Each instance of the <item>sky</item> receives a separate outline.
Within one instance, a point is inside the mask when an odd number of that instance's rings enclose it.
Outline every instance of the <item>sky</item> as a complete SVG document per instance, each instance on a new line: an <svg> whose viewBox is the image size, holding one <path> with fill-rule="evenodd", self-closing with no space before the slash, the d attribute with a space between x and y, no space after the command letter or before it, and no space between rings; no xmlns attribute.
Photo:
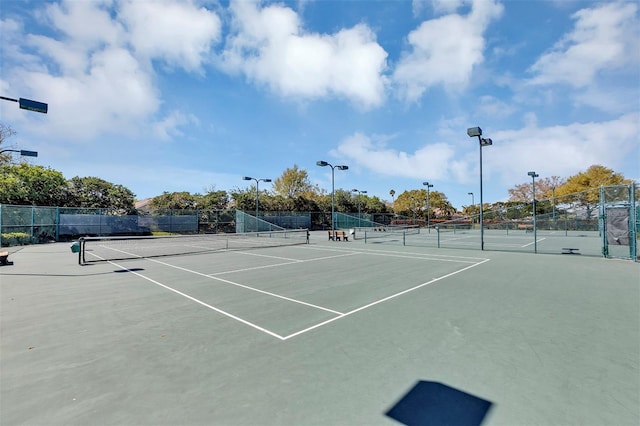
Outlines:
<svg viewBox="0 0 640 426"><path fill-rule="evenodd" d="M32 1L4 0L0 6L0 96L32 99L49 104L47 115L20 109L15 102L0 101L0 121L17 132L8 142L13 148L39 151L29 162L63 172L64 178L95 176L130 189L138 200L174 191L201 192L250 188L255 182L242 180L242 176L276 179L295 165L308 172L310 182L331 193L332 169L315 165L320 160L350 168L335 171L335 189L358 190L391 202L391 194L423 188L427 180L457 208L479 202L481 154L484 203L507 200L509 188L532 181L527 172L534 171L542 178L554 176L566 178L599 163L631 179L640 180L640 3L635 1L519 0L334 0L261 1L155 0ZM467 136L467 128L478 126L494 145L480 149L478 139ZM271 184L261 182L260 189L271 189Z"/></svg>

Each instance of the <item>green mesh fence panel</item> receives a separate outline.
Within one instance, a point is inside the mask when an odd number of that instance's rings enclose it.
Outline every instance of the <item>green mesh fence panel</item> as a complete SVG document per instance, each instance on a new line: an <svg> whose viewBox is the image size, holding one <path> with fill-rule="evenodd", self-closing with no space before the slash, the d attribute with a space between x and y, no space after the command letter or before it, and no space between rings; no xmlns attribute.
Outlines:
<svg viewBox="0 0 640 426"><path fill-rule="evenodd" d="M239 210L236 210L236 227L235 232L238 233L254 232L263 231L267 231L284 230L284 228L273 224L269 222L251 215Z"/></svg>

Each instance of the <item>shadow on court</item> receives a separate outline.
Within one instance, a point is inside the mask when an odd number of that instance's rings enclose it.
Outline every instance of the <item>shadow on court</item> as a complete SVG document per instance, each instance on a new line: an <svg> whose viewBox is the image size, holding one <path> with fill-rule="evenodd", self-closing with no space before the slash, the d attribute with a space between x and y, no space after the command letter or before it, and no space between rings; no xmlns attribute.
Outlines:
<svg viewBox="0 0 640 426"><path fill-rule="evenodd" d="M386 413L387 416L407 426L444 426L448 425L455 426L480 426L492 406L491 402L442 383L421 380Z"/></svg>

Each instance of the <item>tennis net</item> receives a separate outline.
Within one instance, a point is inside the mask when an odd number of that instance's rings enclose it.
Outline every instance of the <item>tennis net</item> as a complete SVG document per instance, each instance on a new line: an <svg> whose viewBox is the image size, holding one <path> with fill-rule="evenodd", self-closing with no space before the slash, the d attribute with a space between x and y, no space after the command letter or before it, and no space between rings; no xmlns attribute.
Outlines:
<svg viewBox="0 0 640 426"><path fill-rule="evenodd" d="M365 244L371 240L381 240L378 242L400 242L404 245L406 241L406 237L410 235L417 235L421 233L420 227L385 227L383 228L376 228L372 231L365 231L364 236Z"/></svg>
<svg viewBox="0 0 640 426"><path fill-rule="evenodd" d="M98 262L192 254L231 250L240 250L270 247L288 246L308 243L308 232L305 228L301 230L271 231L228 234L207 234L168 236L83 237L79 239L79 264Z"/></svg>

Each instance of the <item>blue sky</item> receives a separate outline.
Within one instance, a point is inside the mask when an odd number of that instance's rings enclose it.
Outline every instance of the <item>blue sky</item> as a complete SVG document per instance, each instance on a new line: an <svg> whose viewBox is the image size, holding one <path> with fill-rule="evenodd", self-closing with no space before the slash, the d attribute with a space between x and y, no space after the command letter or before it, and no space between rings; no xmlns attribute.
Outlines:
<svg viewBox="0 0 640 426"><path fill-rule="evenodd" d="M11 146L40 152L31 162L61 171L66 178L94 176L128 187L140 199L171 191L205 192L209 188L228 190L250 186L241 176L275 179L294 164L308 172L311 182L331 191L331 169L316 167L317 159L350 166L348 171L335 171L335 188L364 190L387 201L390 193L421 188L427 180L458 208L471 203L469 191L479 195L479 142L466 136L466 128L480 126L494 145L483 149L484 202L508 199L507 189L530 180L526 172L534 170L542 177L570 176L599 163L638 181L640 176L640 5L636 2L451 0L443 1L293 1L277 2L113 0L47 2L10 0L0 7L1 43L0 95L48 102L47 115L20 110L13 102L0 101L0 121L16 130Z"/></svg>

